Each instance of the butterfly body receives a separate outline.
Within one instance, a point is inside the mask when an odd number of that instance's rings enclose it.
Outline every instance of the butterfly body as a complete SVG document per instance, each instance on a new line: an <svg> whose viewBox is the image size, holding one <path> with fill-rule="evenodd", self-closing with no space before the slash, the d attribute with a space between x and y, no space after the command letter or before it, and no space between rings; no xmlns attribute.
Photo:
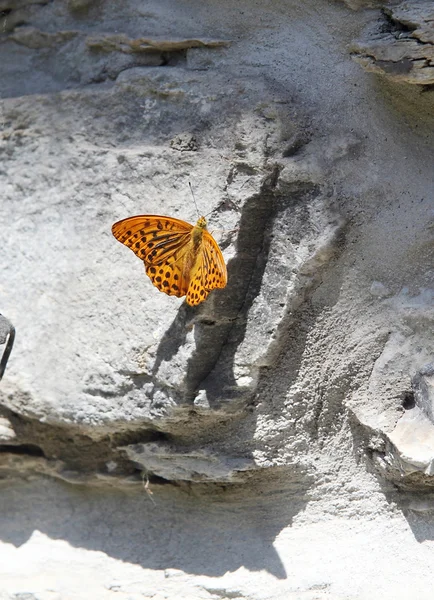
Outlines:
<svg viewBox="0 0 434 600"><path fill-rule="evenodd" d="M166 294L181 297L185 295L187 303L194 306L204 301L212 289L225 287L227 282L226 266L219 246L207 229L206 217L200 217L195 226L175 218L156 215L142 215L125 219L114 224L112 228L113 235L122 243L128 247L144 262L147 274L155 286Z"/></svg>

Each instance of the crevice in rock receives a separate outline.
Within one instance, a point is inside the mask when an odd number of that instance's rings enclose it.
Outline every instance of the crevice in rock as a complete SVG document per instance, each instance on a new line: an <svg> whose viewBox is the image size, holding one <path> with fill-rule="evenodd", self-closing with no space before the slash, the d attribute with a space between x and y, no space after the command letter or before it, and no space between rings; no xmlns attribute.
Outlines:
<svg viewBox="0 0 434 600"><path fill-rule="evenodd" d="M405 33L411 34L417 27L415 26L410 26L409 24L405 24L401 21L393 16L393 11L385 7L381 11L384 20L381 24L379 29L380 33L388 33L393 34L396 39L399 39L403 37L402 34Z"/></svg>
<svg viewBox="0 0 434 600"><path fill-rule="evenodd" d="M162 66L170 67L174 66L178 67L181 66L185 66L187 63L187 50L182 50L180 51L163 52L161 55L162 61Z"/></svg>
<svg viewBox="0 0 434 600"><path fill-rule="evenodd" d="M246 484L257 486L261 481L261 477L255 479L255 472L262 469L256 466L252 459L222 454L199 447L195 450L189 446L174 446L172 436L159 431L146 429L125 431L102 435L100 430L92 429L93 438L76 425L71 426L42 423L38 420L22 416L2 408L14 429L16 443L0 444L0 477L26 476L30 473L53 477L74 485L107 486L144 486L146 492L152 495L152 490L148 491L149 486L173 485L186 487L188 491L191 485L199 486L203 493L208 494L222 486L235 489ZM156 452L156 472L160 469L165 476L155 473L151 463L141 460L141 448L154 447ZM198 468L197 474L193 471L190 479L182 474L188 473L188 465ZM279 469L268 469L270 475L274 478ZM162 456L161 461L157 460L160 452ZM136 455L132 451L137 448Z"/></svg>
<svg viewBox="0 0 434 600"><path fill-rule="evenodd" d="M34 457L38 456L41 457L45 457L43 450L38 446L34 444L19 444L15 445L7 444L0 444L0 453L10 453L25 456L29 456Z"/></svg>
<svg viewBox="0 0 434 600"><path fill-rule="evenodd" d="M4 344L6 345L2 352L0 360L0 380L2 379L14 344L15 336L15 328L4 316L0 314L0 346Z"/></svg>
<svg viewBox="0 0 434 600"><path fill-rule="evenodd" d="M415 395L414 391L408 391L404 393L402 400L402 406L404 410L409 410L415 407L416 404Z"/></svg>
<svg viewBox="0 0 434 600"><path fill-rule="evenodd" d="M138 471L136 465L126 455L122 448L128 445L153 442L167 442L171 437L157 430L134 424L130 430L124 425L122 430L110 432L103 428L92 428L75 425L44 423L37 419L22 415L2 407L1 414L8 419L14 434L10 442L0 445L0 454L13 454L29 460L32 468L53 476L72 481L80 479L82 473L89 481L103 477L122 480ZM18 471L26 471L25 462L16 467ZM45 459L43 463L35 463L34 458ZM0 471L4 468L10 469L7 463L5 467L0 464Z"/></svg>
<svg viewBox="0 0 434 600"><path fill-rule="evenodd" d="M137 469L137 474L144 483L144 484L162 486L172 485L176 485L176 482L168 480L164 478L154 474L150 472L144 473L143 469Z"/></svg>

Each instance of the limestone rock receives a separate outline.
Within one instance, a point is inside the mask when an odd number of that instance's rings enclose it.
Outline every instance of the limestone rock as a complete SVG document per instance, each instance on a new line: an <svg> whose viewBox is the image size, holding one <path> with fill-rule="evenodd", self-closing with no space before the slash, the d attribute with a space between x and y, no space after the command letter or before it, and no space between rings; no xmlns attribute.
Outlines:
<svg viewBox="0 0 434 600"><path fill-rule="evenodd" d="M44 32L32 27L20 27L15 29L9 37L12 40L29 48L35 49L50 48L66 43L78 35L78 31L59 31L54 33Z"/></svg>
<svg viewBox="0 0 434 600"><path fill-rule="evenodd" d="M11 323L2 315L0 313L0 346L4 345L4 348L1 349L2 354L0 360L0 381L4 374L13 346L15 338L15 329Z"/></svg>
<svg viewBox="0 0 434 600"><path fill-rule="evenodd" d="M118 51L126 53L155 52L177 52L187 50L191 48L216 48L229 45L229 41L222 40L192 39L179 39L181 40L143 38L131 39L125 35L119 34L101 34L97 36L89 36L86 41L87 46L94 50L109 52Z"/></svg>
<svg viewBox="0 0 434 600"><path fill-rule="evenodd" d="M139 444L128 446L124 448L129 458L147 473L151 473L169 481L187 481L198 482L231 483L243 481L242 473L256 469L254 461L250 459L237 458L214 454L201 449L184 451L180 448L172 447L166 444L151 442L146 444Z"/></svg>
<svg viewBox="0 0 434 600"><path fill-rule="evenodd" d="M388 451L382 458L378 457L378 463L397 484L409 487L422 487L434 485L434 425L434 369L432 365L427 365L413 378L414 393L407 398L408 404L405 411L388 437L391 443Z"/></svg>
<svg viewBox="0 0 434 600"><path fill-rule="evenodd" d="M434 13L432 3L423 1L417 2L404 2L389 8L384 8L385 19L382 24L369 34L365 39L354 46L352 57L368 71L381 74L397 82L424 85L430 85L434 83Z"/></svg>
<svg viewBox="0 0 434 600"><path fill-rule="evenodd" d="M389 19L368 3L302 1L183 3L176 0L120 3L82 0L35 2L2 2L0 53L0 213L1 251L0 308L19 332L0 386L0 593L7 597L132 599L159 598L272 600L294 598L405 598L431 599L434 582L429 544L434 535L433 509L431 364L433 359L433 247L432 176L434 133L430 87L398 86L364 72L350 57L349 47L376 18L379 37L361 44L360 56L371 57L370 44L392 48L387 62L411 61L405 80L423 80L417 64L430 48L430 9L421 3L388 4ZM158 291L146 276L142 261L113 238L110 226L119 219L138 214L170 215L193 223L204 213L228 265L228 284L195 309ZM9 329L1 327L0 341L10 341ZM198 211L191 197L189 182L193 185Z"/></svg>

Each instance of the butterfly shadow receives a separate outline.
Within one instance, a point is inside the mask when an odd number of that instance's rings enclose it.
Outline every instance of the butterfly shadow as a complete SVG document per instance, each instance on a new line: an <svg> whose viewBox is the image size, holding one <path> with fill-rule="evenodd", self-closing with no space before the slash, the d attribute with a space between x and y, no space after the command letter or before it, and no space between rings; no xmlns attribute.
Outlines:
<svg viewBox="0 0 434 600"><path fill-rule="evenodd" d="M156 379L159 370L163 362L170 362L176 355L179 351L186 343L188 334L192 327L193 318L195 313L195 309L190 307L185 301L180 307L176 316L169 327L164 333L159 342L152 370L152 376Z"/></svg>
<svg viewBox="0 0 434 600"><path fill-rule="evenodd" d="M293 191L290 195L277 193L273 188L275 173L264 182L261 192L251 197L244 206L239 225L236 255L228 263L228 283L226 289L214 291L208 301L211 307L209 311L199 309L194 332L196 348L188 363L185 381L186 397L191 403L198 390L203 390L211 409L218 409L231 403L243 403L249 405L256 390L239 384L240 378L235 372L240 369L237 363L237 352L241 344L247 340L247 346L255 347L254 333L255 327L251 330L251 339L245 340L253 303L261 292L265 270L268 263L275 219L282 219L297 204L303 205L306 201L306 196L316 191L314 186L305 185ZM257 308L252 318L261 316ZM266 295L261 301L266 303Z"/></svg>

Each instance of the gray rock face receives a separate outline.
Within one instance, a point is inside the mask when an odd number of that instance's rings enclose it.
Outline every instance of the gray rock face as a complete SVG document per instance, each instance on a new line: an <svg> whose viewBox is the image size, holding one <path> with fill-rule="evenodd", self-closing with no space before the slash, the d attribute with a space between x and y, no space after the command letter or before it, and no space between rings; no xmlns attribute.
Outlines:
<svg viewBox="0 0 434 600"><path fill-rule="evenodd" d="M398 421L394 429L389 435L390 445L387 453L383 456L379 455L377 458L379 466L384 469L386 475L394 480L397 484L412 487L419 485L422 489L433 485L434 465L434 418L433 414L434 398L434 369L432 365L426 365L414 378L413 384L415 391L406 396L405 412Z"/></svg>
<svg viewBox="0 0 434 600"><path fill-rule="evenodd" d="M313 599L432 597L433 469L433 221L432 173L434 138L432 93L409 83L430 84L431 7L426 3L399 4L380 11L375 3L261 2L94 2L86 0L51 2L6 1L1 3L0 222L2 253L0 308L19 332L0 386L0 598L186 598ZM160 214L197 222L189 181L228 264L228 285L195 309L153 288L140 260L111 236L113 222L137 214ZM386 81L365 72L352 59L353 40L362 39L374 20L385 30L359 44L355 58L370 71L392 74ZM0 329L0 345L8 341L8 327Z"/></svg>
<svg viewBox="0 0 434 600"><path fill-rule="evenodd" d="M219 457L214 453L201 450L183 452L178 448L151 442L146 444L139 444L131 445L125 448L128 457L147 473L149 472L170 481L205 481L227 483L233 483L244 480L239 474L256 468L255 462L251 459L233 458L226 456Z"/></svg>
<svg viewBox="0 0 434 600"><path fill-rule="evenodd" d="M368 71L381 74L398 82L422 85L432 85L434 81L434 9L432 3L423 0L414 2L403 2L389 8L384 8L384 21L380 24L376 23L375 30L371 31L364 40L354 46L353 58L358 62Z"/></svg>
<svg viewBox="0 0 434 600"><path fill-rule="evenodd" d="M8 361L10 355L12 350L15 337L15 329L11 323L2 315L0 313L0 346L4 346L1 350L2 353L0 359L0 381L4 374Z"/></svg>

